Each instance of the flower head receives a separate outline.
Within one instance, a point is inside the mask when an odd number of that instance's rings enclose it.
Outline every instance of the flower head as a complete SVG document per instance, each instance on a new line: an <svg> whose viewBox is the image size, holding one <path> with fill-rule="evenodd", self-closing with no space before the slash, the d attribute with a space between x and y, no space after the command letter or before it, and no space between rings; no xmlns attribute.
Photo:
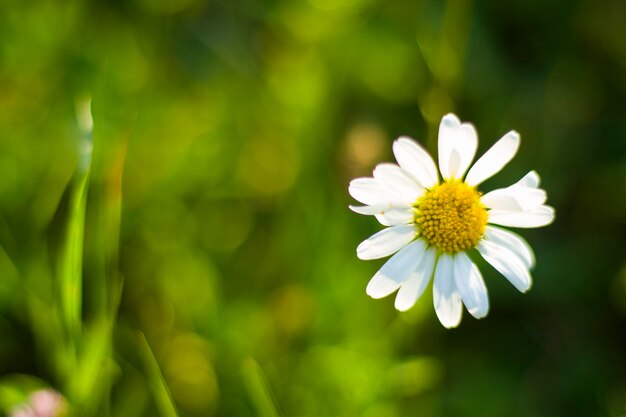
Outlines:
<svg viewBox="0 0 626 417"><path fill-rule="evenodd" d="M515 184L483 194L476 187L498 172L513 158L519 146L520 136L515 130L507 133L470 167L477 149L477 133L470 123L461 123L455 115L447 114L441 121L438 139L440 180L435 163L426 150L410 138L403 137L394 142L393 151L398 164L384 163L376 166L372 178L359 178L350 182L349 193L366 206L349 206L356 213L375 216L386 228L361 243L357 249L357 257L366 260L392 256L372 278L367 287L367 294L374 298L381 298L398 291L394 307L402 311L412 308L434 275L433 294L435 311L441 323L449 329L460 324L463 306L476 318L486 317L489 309L487 290L480 272L467 253L474 249L520 291L526 292L532 284L530 272L535 260L532 250L523 237L497 226L530 228L548 225L554 220L554 209L544 204L547 198L545 190L539 188L539 175L532 170Z"/></svg>
<svg viewBox="0 0 626 417"><path fill-rule="evenodd" d="M10 417L58 417L66 414L66 403L63 397L56 391L49 389L41 389L30 394L28 401L26 403L20 404L11 411Z"/></svg>

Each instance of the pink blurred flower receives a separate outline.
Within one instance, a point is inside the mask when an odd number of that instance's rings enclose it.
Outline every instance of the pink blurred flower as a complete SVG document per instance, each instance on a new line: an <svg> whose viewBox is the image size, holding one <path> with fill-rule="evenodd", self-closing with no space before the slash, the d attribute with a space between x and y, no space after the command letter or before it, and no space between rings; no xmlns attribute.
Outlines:
<svg viewBox="0 0 626 417"><path fill-rule="evenodd" d="M10 417L57 417L62 416L65 412L65 402L60 393L50 389L44 389L32 392L27 403L19 405L12 410Z"/></svg>

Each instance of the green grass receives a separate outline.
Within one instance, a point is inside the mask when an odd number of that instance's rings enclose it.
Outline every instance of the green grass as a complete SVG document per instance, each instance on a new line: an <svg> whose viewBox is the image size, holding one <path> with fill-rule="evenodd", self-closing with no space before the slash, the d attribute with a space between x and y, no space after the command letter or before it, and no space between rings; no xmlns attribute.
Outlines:
<svg viewBox="0 0 626 417"><path fill-rule="evenodd" d="M533 2L276 0L268 3L189 0L175 3L153 0L117 2L71 1L62 3L6 1L0 5L0 412L5 414L39 388L53 388L67 399L70 415L85 417L201 416L276 417L525 416L623 416L624 403L626 297L623 228L626 215L626 126L624 122L624 28L618 23L624 7L618 0ZM483 191L510 185L532 169L538 170L558 218L549 228L520 231L537 252L533 289L522 296L485 263L479 264L490 294L490 316L476 321L466 313L458 330L443 330L434 315L430 287L412 310L398 314L391 299L372 300L364 293L368 281L383 262L357 260L355 246L382 227L372 219L350 213L347 186L352 178L370 175L376 163L392 161L391 142L400 135L413 136L436 156L438 122L448 111L474 123L479 133L479 155L511 128L519 131L523 142L514 160L497 176L485 182Z"/></svg>

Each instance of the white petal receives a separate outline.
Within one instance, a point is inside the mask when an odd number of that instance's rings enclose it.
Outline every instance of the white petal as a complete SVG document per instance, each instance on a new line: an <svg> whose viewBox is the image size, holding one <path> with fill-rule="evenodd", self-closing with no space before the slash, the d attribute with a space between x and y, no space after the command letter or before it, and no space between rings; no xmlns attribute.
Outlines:
<svg viewBox="0 0 626 417"><path fill-rule="evenodd" d="M516 185L528 187L532 188L536 188L539 186L540 182L540 178L537 172L533 170L534 171L531 171L516 183Z"/></svg>
<svg viewBox="0 0 626 417"><path fill-rule="evenodd" d="M469 171L466 177L465 182L471 186L475 186L499 172L513 157L517 151L520 143L520 137L518 133L514 131L510 131L491 147L472 167Z"/></svg>
<svg viewBox="0 0 626 417"><path fill-rule="evenodd" d="M486 287L481 274L477 267L463 251L455 255L454 264L454 271L455 283L463 302L471 315L478 319L486 316L489 310L489 301Z"/></svg>
<svg viewBox="0 0 626 417"><path fill-rule="evenodd" d="M529 211L545 203L547 196L545 190L537 188L540 180L538 175L535 171L531 171L517 182L509 187L494 190L481 197L481 201L486 207L496 209L512 211Z"/></svg>
<svg viewBox="0 0 626 417"><path fill-rule="evenodd" d="M460 165L461 156L457 152L453 152L454 148L453 144L457 138L457 130L461 124L459 119L453 114L447 114L441 120L438 133L438 156L439 168L443 178L446 179L450 178L450 164Z"/></svg>
<svg viewBox="0 0 626 417"><path fill-rule="evenodd" d="M483 258L510 281L519 291L524 292L528 291L531 287L532 281L529 271L519 258L512 252L501 246L498 246L490 242L484 240L479 243L477 248Z"/></svg>
<svg viewBox="0 0 626 417"><path fill-rule="evenodd" d="M401 137L393 143L393 150L395 157L402 169L409 173L423 188L430 188L439 183L436 167L434 161L425 149L412 139L405 137Z"/></svg>
<svg viewBox="0 0 626 417"><path fill-rule="evenodd" d="M382 298L392 293L397 290L418 265L424 253L425 243L421 240L416 240L401 250L389 259L380 269L369 282L366 291L367 294L373 298Z"/></svg>
<svg viewBox="0 0 626 417"><path fill-rule="evenodd" d="M385 226L391 226L411 223L414 219L414 209L408 205L395 205L391 203L384 203L368 206L354 206L350 205L349 208L354 212L365 215L375 215L378 221Z"/></svg>
<svg viewBox="0 0 626 417"><path fill-rule="evenodd" d="M458 118L452 114L448 114L442 118L440 125L438 139L439 167L444 179L456 178L457 179L462 178L469 167L475 155L477 144L477 135L473 126L468 123L461 124Z"/></svg>
<svg viewBox="0 0 626 417"><path fill-rule="evenodd" d="M439 258L435 269L433 291L433 298L435 310L438 318L444 327L451 328L458 326L461 320L462 312L462 303L461 298L454 281L454 271L453 269L454 263L450 255L442 254Z"/></svg>
<svg viewBox="0 0 626 417"><path fill-rule="evenodd" d="M462 178L469 168L475 156L478 144L478 140L477 133L473 125L469 123L462 123L460 129L459 129L461 137L457 147L461 156L461 165L459 171L453 175L456 178Z"/></svg>
<svg viewBox="0 0 626 417"><path fill-rule="evenodd" d="M535 255L530 245L520 236L510 231L493 226L487 226L485 230L484 239L489 242L503 247L509 250L518 256L528 270L529 269L535 266Z"/></svg>
<svg viewBox="0 0 626 417"><path fill-rule="evenodd" d="M369 205L374 205L383 203L412 202L410 199L407 199L400 195L396 192L373 178L358 178L353 180L352 180L349 186L349 192L352 197L364 204Z"/></svg>
<svg viewBox="0 0 626 417"><path fill-rule="evenodd" d="M412 223L414 219L415 214L413 208L405 206L403 207L392 207L388 209L382 211L376 215L377 220L382 224L388 226L394 226L404 224Z"/></svg>
<svg viewBox="0 0 626 417"><path fill-rule="evenodd" d="M415 201L424 193L424 189L413 178L397 165L389 163L378 164L373 173L375 179L380 183L388 187L398 194L405 196L408 201Z"/></svg>
<svg viewBox="0 0 626 417"><path fill-rule="evenodd" d="M403 203L379 203L374 205L358 206L350 205L349 209L357 213L365 215L382 215L391 210L395 210L407 212L413 212L413 206L409 204Z"/></svg>
<svg viewBox="0 0 626 417"><path fill-rule="evenodd" d="M361 259L365 260L381 258L390 255L394 253L406 245L414 239L416 235L416 230L414 225L400 225L386 228L375 234L361 243L357 248L357 256Z"/></svg>
<svg viewBox="0 0 626 417"><path fill-rule="evenodd" d="M395 308L401 311L405 311L412 307L423 293L428 284L433 273L436 259L436 248L430 247L423 255L420 262L414 271L409 275L401 286L395 300Z"/></svg>
<svg viewBox="0 0 626 417"><path fill-rule="evenodd" d="M488 223L496 224L504 226L524 228L532 228L545 226L553 222L555 216L555 212L553 208L549 206L542 205L529 211L512 211L493 209L488 211Z"/></svg>
<svg viewBox="0 0 626 417"><path fill-rule="evenodd" d="M381 213L386 207L391 207L391 204L379 204L375 205L358 206L350 205L349 209L359 214L366 215L373 215Z"/></svg>
<svg viewBox="0 0 626 417"><path fill-rule="evenodd" d="M506 188L497 189L487 193L481 197L481 201L486 207L496 209L514 211L529 211L545 203L547 196L546 192L542 189L525 187L525 186L514 185Z"/></svg>

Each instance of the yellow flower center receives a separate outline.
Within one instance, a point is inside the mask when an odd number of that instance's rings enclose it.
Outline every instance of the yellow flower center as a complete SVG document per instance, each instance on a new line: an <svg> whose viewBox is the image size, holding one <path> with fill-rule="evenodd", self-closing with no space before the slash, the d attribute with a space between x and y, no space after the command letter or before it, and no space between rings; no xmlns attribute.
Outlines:
<svg viewBox="0 0 626 417"><path fill-rule="evenodd" d="M455 253L467 250L476 246L484 233L487 222L487 212L484 205L480 201L480 195L476 189L461 181L455 180L450 180L430 189L414 203L415 215L414 220L419 230L419 234L431 245L444 252Z"/></svg>

